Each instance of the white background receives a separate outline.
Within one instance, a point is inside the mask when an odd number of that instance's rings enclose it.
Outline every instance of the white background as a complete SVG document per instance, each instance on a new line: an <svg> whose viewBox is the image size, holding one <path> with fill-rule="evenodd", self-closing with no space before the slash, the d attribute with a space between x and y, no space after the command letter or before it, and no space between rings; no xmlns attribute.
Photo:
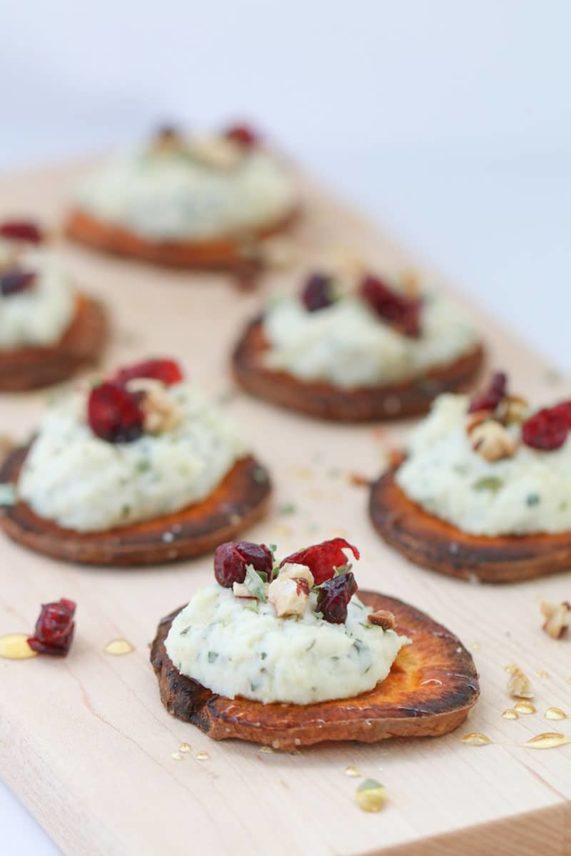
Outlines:
<svg viewBox="0 0 571 856"><path fill-rule="evenodd" d="M571 284L571 4L563 0L478 0L399 0L191 0L100 0L87 4L72 0L37 0L33 3L0 4L0 169L6 170L103 148L132 139L163 120L183 121L192 126L215 125L237 117L251 118L308 167L331 182L448 273L551 356L554 363L570 369ZM41 856L58 851L0 783L0 826L5 856Z"/></svg>

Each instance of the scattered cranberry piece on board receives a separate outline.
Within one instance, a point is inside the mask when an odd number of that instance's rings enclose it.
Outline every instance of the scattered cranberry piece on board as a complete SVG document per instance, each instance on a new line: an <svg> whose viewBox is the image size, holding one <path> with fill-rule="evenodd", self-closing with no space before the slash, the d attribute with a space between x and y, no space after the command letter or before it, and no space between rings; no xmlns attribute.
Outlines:
<svg viewBox="0 0 571 856"><path fill-rule="evenodd" d="M399 332L410 337L418 337L421 333L421 301L417 298L409 297L388 286L376 276L366 275L360 285L360 295L378 315Z"/></svg>
<svg viewBox="0 0 571 856"><path fill-rule="evenodd" d="M20 221L14 220L12 221L6 221L0 224L0 237L15 241L20 241L35 244L41 243L43 239L43 234L39 226L32 221Z"/></svg>
<svg viewBox="0 0 571 856"><path fill-rule="evenodd" d="M217 582L223 587L231 588L235 582L241 583L245 581L247 565L251 565L256 571L266 572L269 576L273 566L273 556L267 545L243 541L241 542L227 542L217 546L214 557L214 571Z"/></svg>
<svg viewBox="0 0 571 856"><path fill-rule="evenodd" d="M496 372L492 377L490 384L482 393L478 394L471 400L468 411L470 413L481 411L494 411L507 394L507 388L508 380L507 375L503 372Z"/></svg>
<svg viewBox="0 0 571 856"><path fill-rule="evenodd" d="M318 590L317 601L317 610L322 613L324 619L331 623L340 624L346 622L348 604L358 588L352 572L347 572L336 577L326 580Z"/></svg>
<svg viewBox="0 0 571 856"><path fill-rule="evenodd" d="M29 290L35 285L37 275L33 272L14 268L0 276L0 295L7 297Z"/></svg>
<svg viewBox="0 0 571 856"><path fill-rule="evenodd" d="M315 273L308 278L301 292L301 299L306 309L310 312L318 311L332 305L335 301L331 277L326 274L319 273Z"/></svg>
<svg viewBox="0 0 571 856"><path fill-rule="evenodd" d="M224 136L228 139L233 141L245 148L252 148L259 144L259 135L249 126L245 124L235 124L226 129Z"/></svg>
<svg viewBox="0 0 571 856"><path fill-rule="evenodd" d="M562 417L565 421L569 429L571 429L571 399L560 403L551 408L552 410Z"/></svg>
<svg viewBox="0 0 571 856"><path fill-rule="evenodd" d="M569 416L567 412L558 410L557 406L553 408L545 408L532 415L522 424L522 439L526 445L535 449L546 451L551 451L559 449L565 443L570 429Z"/></svg>
<svg viewBox="0 0 571 856"><path fill-rule="evenodd" d="M347 549L351 550L356 560L360 558L359 550L343 538L335 538L306 548L296 552L287 557L281 562L280 567L287 563L292 563L305 565L311 570L316 585L320 585L334 576L335 570L347 564L347 558L343 550Z"/></svg>
<svg viewBox="0 0 571 856"><path fill-rule="evenodd" d="M118 384L111 382L105 382L91 390L87 405L87 415L88 423L95 435L101 439L111 443L128 443L136 440L143 434L144 414L137 397Z"/></svg>
<svg viewBox="0 0 571 856"><path fill-rule="evenodd" d="M169 359L160 358L156 359L151 359L137 363L119 370L112 381L123 386L131 380L138 379L152 379L157 380L168 386L175 384L183 380L183 374L181 368L175 360Z"/></svg>
<svg viewBox="0 0 571 856"><path fill-rule="evenodd" d="M40 614L37 620L34 635L28 639L29 646L38 653L59 656L66 656L72 643L75 628L74 617L76 606L75 602L68 599L62 598L58 601L42 605Z"/></svg>

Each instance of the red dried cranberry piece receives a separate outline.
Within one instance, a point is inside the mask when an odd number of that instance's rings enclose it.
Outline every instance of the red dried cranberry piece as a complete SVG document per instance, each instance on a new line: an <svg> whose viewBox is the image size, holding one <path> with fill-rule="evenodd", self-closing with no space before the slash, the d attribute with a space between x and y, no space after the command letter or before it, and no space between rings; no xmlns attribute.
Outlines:
<svg viewBox="0 0 571 856"><path fill-rule="evenodd" d="M381 318L386 321L399 332L410 337L418 337L421 332L421 301L417 298L412 298L398 292L387 285L377 277L368 275L361 281L360 292L362 297Z"/></svg>
<svg viewBox="0 0 571 856"><path fill-rule="evenodd" d="M328 307L334 303L334 297L332 279L327 274L315 273L308 277L301 294L301 299L304 305L309 312L317 311Z"/></svg>
<svg viewBox="0 0 571 856"><path fill-rule="evenodd" d="M559 411L556 407L542 409L527 419L522 426L522 438L524 443L533 448L545 451L555 450L563 446L570 431L567 413Z"/></svg>
<svg viewBox="0 0 571 856"><path fill-rule="evenodd" d="M569 429L571 429L571 401L565 401L556 405L551 409L559 415L564 419Z"/></svg>
<svg viewBox="0 0 571 856"><path fill-rule="evenodd" d="M351 550L356 560L360 558L359 550L343 538L335 538L309 547L294 553L287 557L281 562L280 567L287 563L293 563L305 565L311 570L316 585L320 585L334 575L336 568L347 564L347 558L343 550L347 549Z"/></svg>
<svg viewBox="0 0 571 856"><path fill-rule="evenodd" d="M119 370L112 381L123 386L129 381L135 379L152 379L157 380L168 386L175 384L183 380L183 374L176 360L160 358L162 359L150 359Z"/></svg>
<svg viewBox="0 0 571 856"><path fill-rule="evenodd" d="M8 271L0 277L0 294L3 296L9 296L29 290L35 285L37 275L33 272L14 268Z"/></svg>
<svg viewBox="0 0 571 856"><path fill-rule="evenodd" d="M491 381L487 389L473 398L470 403L468 412L472 413L485 410L494 411L501 402L507 396L507 388L508 380L507 375L503 372L496 372L492 377Z"/></svg>
<svg viewBox="0 0 571 856"><path fill-rule="evenodd" d="M35 223L31 221L18 221L14 220L5 222L0 225L0 237L6 238L10 240L26 242L34 244L38 244L42 242L43 238L43 234L39 226Z"/></svg>
<svg viewBox="0 0 571 856"><path fill-rule="evenodd" d="M225 137L237 143L245 148L252 148L259 144L259 135L249 126L245 124L236 124L227 128L224 134Z"/></svg>
<svg viewBox="0 0 571 856"><path fill-rule="evenodd" d="M87 414L88 422L93 432L101 439L111 443L128 443L136 440L143 434L144 414L139 403L138 398L123 387L114 382L105 382L93 389L88 397Z"/></svg>
<svg viewBox="0 0 571 856"><path fill-rule="evenodd" d="M243 541L241 542L227 542L217 546L214 557L214 571L217 582L224 587L231 588L234 582L242 583L245 579L247 566L251 565L255 570L270 574L273 566L273 556L267 545Z"/></svg>
<svg viewBox="0 0 571 856"><path fill-rule="evenodd" d="M352 572L345 573L325 581L319 589L317 597L317 610L322 613L324 619L331 623L341 624L346 621L348 604L351 598L356 592L358 588L354 576Z"/></svg>
<svg viewBox="0 0 571 856"><path fill-rule="evenodd" d="M34 635L28 639L28 643L33 650L39 653L60 656L65 656L69 651L73 638L75 627L73 619L76 609L75 601L63 598L58 601L42 605L40 613L36 623Z"/></svg>

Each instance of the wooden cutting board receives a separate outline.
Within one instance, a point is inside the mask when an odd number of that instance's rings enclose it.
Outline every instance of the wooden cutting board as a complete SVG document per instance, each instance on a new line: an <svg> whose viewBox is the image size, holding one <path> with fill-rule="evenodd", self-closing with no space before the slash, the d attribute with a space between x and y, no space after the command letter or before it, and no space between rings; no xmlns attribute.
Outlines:
<svg viewBox="0 0 571 856"><path fill-rule="evenodd" d="M66 853L108 856L198 854L424 854L494 854L570 854L571 745L538 751L521 746L529 737L551 730L571 734L571 720L551 723L542 714L555 705L571 712L571 640L553 641L542 632L538 601L571 599L571 575L506 587L471 585L413 567L379 542L366 517L367 491L351 483L350 474L377 475L388 443L402 439L406 426L397 423L389 429L325 425L276 410L230 391L227 354L243 322L258 309L260 294L240 294L226 277L170 272L94 255L62 244L60 253L81 286L105 300L114 316L115 337L107 358L108 366L149 354L172 354L184 360L190 375L223 400L229 417L239 421L258 455L271 467L277 487L272 515L250 532L252 539L278 543L283 552L342 533L362 549L359 584L409 600L455 631L472 651L481 675L482 698L466 726L443 738L391 741L374 746L332 745L292 754L262 753L254 745L213 741L194 728L170 717L161 706L147 650L160 617L188 600L196 589L211 579L211 557L170 567L123 571L90 569L49 561L0 538L0 633L31 631L40 603L65 596L78 601L76 642L68 659L0 660L0 773ZM351 249L390 274L417 262L336 198L304 180L309 213L295 240L298 252L306 262L332 246ZM490 348L491 364L510 370L514 388L541 402L569 393L571 385L551 372L543 359L476 307L472 310ZM0 216L35 214L56 226L63 212L66 194L82 167L75 165L1 179ZM47 394L2 396L0 430L23 439L34 428ZM538 713L508 722L500 713L514 703L507 697L505 665L516 662L532 677ZM386 784L387 806L380 814L364 814L353 801L358 779L346 775L348 765ZM103 652L105 644L119 636L135 645L134 653L117 658ZM480 748L461 743L461 735L470 731L484 731L494 743ZM271 283L297 289L295 270L273 275ZM449 288L438 273L423 266L423 282ZM175 759L180 742L188 742L193 750Z"/></svg>

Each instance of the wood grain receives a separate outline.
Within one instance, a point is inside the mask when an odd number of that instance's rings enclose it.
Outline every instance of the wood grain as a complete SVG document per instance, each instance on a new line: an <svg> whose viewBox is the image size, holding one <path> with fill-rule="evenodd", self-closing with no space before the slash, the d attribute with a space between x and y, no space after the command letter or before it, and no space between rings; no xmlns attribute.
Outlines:
<svg viewBox="0 0 571 856"><path fill-rule="evenodd" d="M455 733L433 740L396 740L370 746L351 744L310 749L300 754L262 753L253 746L230 741L218 743L167 714L160 702L147 651L158 621L212 577L209 557L166 568L123 571L85 568L49 561L3 538L0 542L0 633L31 630L40 602L66 595L78 601L77 638L67 660L0 661L0 773L65 852L74 856L186 855L190 852L221 854L362 854L450 856L499 853L516 856L568 854L571 787L571 745L539 752L522 747L525 739L544 731L571 732L571 721L549 722L541 715L549 705L571 710L571 641L553 641L542 632L538 601L570 599L570 574L503 587L468 584L413 567L379 540L367 517L367 489L352 485L349 475L377 476L388 444L400 444L408 426L398 422L381 430L367 426L323 425L236 394L224 406L248 433L255 454L271 467L277 493L272 516L252 529L252 538L277 543L284 552L339 533L350 537L363 551L358 575L361 586L399 597L425 611L456 633L473 653L481 678L482 696L468 723ZM171 353L184 359L191 375L215 395L229 391L228 354L244 323L259 310L259 295L237 293L225 276L170 273L62 246L61 254L82 286L113 308L116 334L107 357L108 366L146 354ZM296 240L303 260L316 260L329 245L346 245L390 273L411 265L415 260L348 208L306 180L304 187L312 211L299 227ZM538 401L569 393L571 386L548 375L546 362L476 307L472 308L491 349L491 363L511 370L514 387ZM2 214L38 214L54 225L60 220L67 188L81 170L80 164L0 180ZM2 430L24 440L36 423L45 394L1 396ZM538 714L507 722L500 713L514 702L507 697L505 665L516 661L533 680ZM347 764L386 784L389 802L381 814L363 814L353 800L358 780L344 775ZM137 649L126 657L111 657L102 650L115 637L127 637ZM479 749L460 743L465 731L484 731L494 742ZM276 274L271 283L296 288L296 271ZM423 264L424 281L448 288L439 273ZM174 761L181 740L190 743L193 751ZM293 503L296 511L286 515L285 504Z"/></svg>

